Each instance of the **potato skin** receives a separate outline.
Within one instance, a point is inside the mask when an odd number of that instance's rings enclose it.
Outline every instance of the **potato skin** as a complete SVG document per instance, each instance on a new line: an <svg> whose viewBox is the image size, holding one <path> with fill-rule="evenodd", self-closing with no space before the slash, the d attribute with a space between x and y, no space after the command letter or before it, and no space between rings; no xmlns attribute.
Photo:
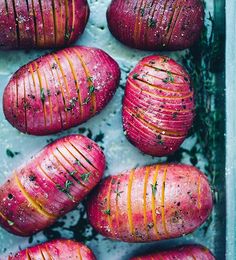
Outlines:
<svg viewBox="0 0 236 260"><path fill-rule="evenodd" d="M87 206L88 217L91 224L98 232L107 237L116 240L121 240L127 242L146 242L174 238L193 232L197 228L207 219L212 209L212 198L210 186L204 174L194 167L185 165L169 164L158 164L160 165L147 166L127 171L116 176L108 177L98 188L96 192L92 194Z"/></svg>
<svg viewBox="0 0 236 260"><path fill-rule="evenodd" d="M35 60L20 68L12 77L5 89L3 97L3 107L6 119L16 128L22 132L35 135L46 135L58 132L78 125L86 121L104 108L113 96L116 90L120 77L120 70L118 65L110 56L100 49L78 46L58 51L55 53L49 54Z"/></svg>
<svg viewBox="0 0 236 260"><path fill-rule="evenodd" d="M194 116L194 103L193 90L191 86L191 80L187 72L177 63L174 60L164 56L153 56L146 57L140 61L131 73L129 74L126 86L122 112L123 118L123 124L124 132L129 141L144 153L154 156L166 156L176 151L185 139L192 124Z"/></svg>
<svg viewBox="0 0 236 260"><path fill-rule="evenodd" d="M9 256L8 260L26 260L31 259L44 260L48 260L52 259L57 260L69 260L67 259L76 260L74 259L82 260L80 259L87 260L96 260L96 258L93 253L92 250L88 248L88 247L81 243L70 240L60 239L56 240L55 240L31 247L26 249L19 252L13 256Z"/></svg>
<svg viewBox="0 0 236 260"><path fill-rule="evenodd" d="M126 45L131 46L129 47L145 50L180 50L191 47L198 39L204 23L204 10L201 0L160 0L156 1L148 0L129 0L125 1L121 0L112 0L112 1L107 11L107 16L108 26L113 36Z"/></svg>
<svg viewBox="0 0 236 260"><path fill-rule="evenodd" d="M81 135L71 135L57 140L47 146L29 162L14 171L13 175L0 187L0 225L10 232L20 236L29 236L53 224L57 219L73 209L94 187L100 180L103 174L105 167L105 158L103 153L99 146L93 141L86 137Z"/></svg>
<svg viewBox="0 0 236 260"><path fill-rule="evenodd" d="M206 248L202 246L198 245L186 245L184 246L169 250L142 256L132 258L129 260L169 260L184 259L188 259L207 260L215 260L215 258L210 251Z"/></svg>
<svg viewBox="0 0 236 260"><path fill-rule="evenodd" d="M89 15L89 8L87 0L55 0L51 1L45 0L40 0L28 1L22 0L12 1L6 0L0 2L0 29L1 33L0 42L0 49L20 49L43 48L61 47L69 45L75 41L83 32L87 23Z"/></svg>

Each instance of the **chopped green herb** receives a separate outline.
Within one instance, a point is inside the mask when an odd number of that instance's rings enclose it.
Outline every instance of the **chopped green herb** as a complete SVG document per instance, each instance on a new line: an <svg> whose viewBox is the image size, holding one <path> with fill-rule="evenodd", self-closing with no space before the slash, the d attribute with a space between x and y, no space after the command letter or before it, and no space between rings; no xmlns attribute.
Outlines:
<svg viewBox="0 0 236 260"><path fill-rule="evenodd" d="M76 175L77 171L75 170L70 172L69 171L69 175L74 176L75 173Z"/></svg>
<svg viewBox="0 0 236 260"><path fill-rule="evenodd" d="M133 79L138 79L139 74L135 73L134 75L133 73Z"/></svg>
<svg viewBox="0 0 236 260"><path fill-rule="evenodd" d="M94 85L90 85L89 88L89 94L92 94L95 90L95 89Z"/></svg>
<svg viewBox="0 0 236 260"><path fill-rule="evenodd" d="M87 77L87 81L90 82L94 82L92 80L94 79L90 76L91 77Z"/></svg>
<svg viewBox="0 0 236 260"><path fill-rule="evenodd" d="M13 158L14 157L14 153L9 149L6 149L6 152L7 156Z"/></svg>
<svg viewBox="0 0 236 260"><path fill-rule="evenodd" d="M65 188L68 189L74 184L70 181L68 179L65 184Z"/></svg>
<svg viewBox="0 0 236 260"><path fill-rule="evenodd" d="M14 152L9 149L6 149L6 153L8 157L12 158L16 155L20 154L20 152Z"/></svg>
<svg viewBox="0 0 236 260"><path fill-rule="evenodd" d="M15 223L13 221L7 220L7 221L9 225L9 226L13 226Z"/></svg>
<svg viewBox="0 0 236 260"><path fill-rule="evenodd" d="M104 209L104 213L107 215L111 215L111 213L110 209L106 209L105 211Z"/></svg>
<svg viewBox="0 0 236 260"><path fill-rule="evenodd" d="M99 142L103 143L104 133L103 134L100 130L100 133L95 136L94 140L96 143Z"/></svg>
<svg viewBox="0 0 236 260"><path fill-rule="evenodd" d="M51 143L55 140L52 138L50 138L46 140L47 143Z"/></svg>
<svg viewBox="0 0 236 260"><path fill-rule="evenodd" d="M40 95L42 103L44 104L45 100L45 97L44 88L41 88L40 91Z"/></svg>
<svg viewBox="0 0 236 260"><path fill-rule="evenodd" d="M77 158L75 161L75 164L79 165L80 167L81 165L81 164L79 160Z"/></svg>
<svg viewBox="0 0 236 260"><path fill-rule="evenodd" d="M174 78L172 73L169 71L167 71L167 73L169 76L170 82L174 83L172 82L174 82Z"/></svg>
<svg viewBox="0 0 236 260"><path fill-rule="evenodd" d="M157 182L154 183L156 184L151 184L152 192L153 195L155 196L157 189Z"/></svg>
<svg viewBox="0 0 236 260"><path fill-rule="evenodd" d="M78 97L74 97L70 100L69 101L69 105L66 109L65 107L65 111L69 111L73 109L76 105L76 102L78 102Z"/></svg>
<svg viewBox="0 0 236 260"><path fill-rule="evenodd" d="M168 77L167 77L161 81L165 82L163 83L168 83L169 82L174 83L174 79L173 74L169 71L167 71Z"/></svg>
<svg viewBox="0 0 236 260"><path fill-rule="evenodd" d="M145 12L145 8L141 8L140 11L141 17L143 17Z"/></svg>
<svg viewBox="0 0 236 260"><path fill-rule="evenodd" d="M88 128L82 127L78 129L79 133L86 134L87 137L91 139L92 139L92 135L93 137L92 131Z"/></svg>
<svg viewBox="0 0 236 260"><path fill-rule="evenodd" d="M72 196L70 192L70 188L73 184L71 181L67 180L64 185L64 187L60 186L62 185L57 184L56 186L58 190L66 194L69 199L73 201L74 201L74 197Z"/></svg>
<svg viewBox="0 0 236 260"><path fill-rule="evenodd" d="M82 127L78 129L79 133L85 133L86 132L86 128Z"/></svg>
<svg viewBox="0 0 236 260"><path fill-rule="evenodd" d="M91 174L91 172L89 172L81 174L81 178L84 182L88 182L89 178Z"/></svg>
<svg viewBox="0 0 236 260"><path fill-rule="evenodd" d="M169 82L169 78L166 78L162 80L164 83L168 83Z"/></svg>
<svg viewBox="0 0 236 260"><path fill-rule="evenodd" d="M71 33L67 31L68 32L66 32L64 37L65 41L68 41L70 39Z"/></svg>
<svg viewBox="0 0 236 260"><path fill-rule="evenodd" d="M152 18L148 20L148 26L151 28L155 28L156 26L157 21Z"/></svg>
<svg viewBox="0 0 236 260"><path fill-rule="evenodd" d="M83 105L88 104L90 100L90 97L86 97L83 102Z"/></svg>

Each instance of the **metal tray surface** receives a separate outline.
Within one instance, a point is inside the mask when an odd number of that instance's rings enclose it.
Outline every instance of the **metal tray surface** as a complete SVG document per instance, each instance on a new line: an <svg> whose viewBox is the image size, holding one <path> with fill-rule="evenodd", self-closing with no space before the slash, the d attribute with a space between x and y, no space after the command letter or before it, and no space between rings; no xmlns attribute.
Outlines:
<svg viewBox="0 0 236 260"><path fill-rule="evenodd" d="M132 49L124 46L112 37L107 27L105 12L111 0L90 0L91 15L85 32L75 44L99 47L107 52L118 61L122 71L122 76L120 85L113 99L101 113L82 125L55 135L41 137L37 137L21 134L6 121L3 114L1 100L0 119L0 162L1 166L0 183L4 182L14 169L40 150L48 143L57 138L72 133L81 133L95 140L104 150L107 162L106 176L118 173L123 170L138 166L159 162L174 161L195 165L207 174L211 183L215 201L214 211L210 219L193 234L176 239L152 243L134 244L112 241L97 234L93 231L87 222L83 203L70 213L63 217L53 226L29 238L23 238L12 235L0 228L0 253L2 257L26 247L55 238L71 238L84 242L93 249L98 259L126 260L130 257L138 254L172 247L177 245L195 243L207 246L215 255L220 260L225 258L225 139L225 104L224 57L218 55L220 49L224 48L225 37L224 20L224 0L207 0L206 7L205 32L200 43L193 47L190 51L168 52L160 53L170 56L186 66L194 78L197 106L195 124L191 132L179 151L167 158L155 158L142 154L128 142L123 132L121 117L122 100L127 74L142 57L159 52L149 52ZM19 67L33 59L49 51L33 51L16 51L0 52L0 96L11 76Z"/></svg>

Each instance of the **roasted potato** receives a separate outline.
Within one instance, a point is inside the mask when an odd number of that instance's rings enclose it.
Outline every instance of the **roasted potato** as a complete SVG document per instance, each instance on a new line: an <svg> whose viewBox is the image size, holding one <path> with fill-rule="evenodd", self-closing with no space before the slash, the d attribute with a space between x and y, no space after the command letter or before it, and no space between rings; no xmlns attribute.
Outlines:
<svg viewBox="0 0 236 260"><path fill-rule="evenodd" d="M187 72L177 63L174 60L164 56L148 56L141 60L128 77L123 104L123 125L124 131L128 140L144 153L154 156L163 156L168 155L176 151L185 139L192 124L194 116L194 102L193 91L190 78Z"/></svg>
<svg viewBox="0 0 236 260"><path fill-rule="evenodd" d="M188 48L194 44L199 38L204 22L204 10L202 0L185 0L181 1L175 0L156 0L158 1L148 0L145 1L141 0L112 0L112 1L107 11L107 16L108 26L112 34L121 42L131 47L146 50L179 50Z"/></svg>
<svg viewBox="0 0 236 260"><path fill-rule="evenodd" d="M12 77L4 92L3 99L3 107L6 118L12 125L22 132L35 135L46 135L58 132L75 126L84 122L103 109L115 93L120 77L120 70L118 65L110 56L100 49L79 46L65 49L39 58L20 68Z"/></svg>
<svg viewBox="0 0 236 260"><path fill-rule="evenodd" d="M46 146L43 150L27 163L14 171L12 175L0 188L0 225L10 232L20 236L29 236L53 224L57 219L73 209L94 187L100 180L103 174L105 167L105 158L102 151L95 142L84 136L80 135L72 135L60 139Z"/></svg>
<svg viewBox="0 0 236 260"><path fill-rule="evenodd" d="M212 196L210 186L204 174L194 167L185 165L169 164L156 164L158 165L148 166L130 170L122 173L116 176L111 176L106 179L88 201L87 210L89 221L96 231L109 238L116 240L121 240L127 242L146 242L174 238L179 237L192 232L198 228L208 217L212 209Z"/></svg>
<svg viewBox="0 0 236 260"><path fill-rule="evenodd" d="M147 255L132 258L129 260L185 260L189 259L204 260L215 260L215 258L210 251L206 248L201 246L195 245L188 245L173 249Z"/></svg>
<svg viewBox="0 0 236 260"><path fill-rule="evenodd" d="M8 260L48 260L74 260L78 259L79 260L96 260L96 259L93 253L88 247L81 243L70 240L66 240L60 239L56 240L55 240L38 245L34 246L35 247L28 248L19 252L13 256L9 256Z"/></svg>
<svg viewBox="0 0 236 260"><path fill-rule="evenodd" d="M51 0L53 1L41 0L28 1L20 0L0 0L0 30L1 34L0 41L0 49L20 49L43 48L61 47L73 43L84 31L89 15L89 8L87 0L75 0L71 1L67 0Z"/></svg>

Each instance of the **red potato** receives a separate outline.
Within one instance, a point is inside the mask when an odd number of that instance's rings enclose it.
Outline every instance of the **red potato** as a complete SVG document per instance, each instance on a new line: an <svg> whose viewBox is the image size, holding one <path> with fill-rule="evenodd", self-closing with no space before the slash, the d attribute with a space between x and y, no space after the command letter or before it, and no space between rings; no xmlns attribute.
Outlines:
<svg viewBox="0 0 236 260"><path fill-rule="evenodd" d="M187 259L192 260L215 260L215 258L210 251L206 248L201 246L195 245L187 245L181 247L161 252L132 258L129 260L189 260Z"/></svg>
<svg viewBox="0 0 236 260"><path fill-rule="evenodd" d="M204 12L203 5L201 0L159 0L155 1L151 0L112 0L112 1L107 11L107 16L108 26L113 36L123 43L134 48L146 50L179 50L188 48L196 42L200 36L204 22Z"/></svg>
<svg viewBox="0 0 236 260"><path fill-rule="evenodd" d="M100 180L103 174L105 167L105 158L103 153L99 146L93 141L88 138L81 135L72 135L59 139L45 147L42 151L26 164L15 170L13 174L0 188L0 225L10 232L20 236L29 236L53 224L57 219L73 209L94 187Z"/></svg>
<svg viewBox="0 0 236 260"><path fill-rule="evenodd" d="M161 56L148 56L141 60L128 77L126 85L125 94L123 102L123 128L128 140L144 153L154 156L163 156L168 155L176 151L185 139L192 124L194 116L194 108L193 91L188 73L178 64L173 60L167 57Z"/></svg>
<svg viewBox="0 0 236 260"><path fill-rule="evenodd" d="M87 0L54 0L50 1L44 0L31 0L27 1L23 0L0 0L0 29L1 33L0 42L0 49L19 49L42 48L62 47L73 43L83 32L87 23L89 15L89 8Z"/></svg>
<svg viewBox="0 0 236 260"><path fill-rule="evenodd" d="M58 239L59 240L55 240L38 245L34 246L35 247L28 248L19 252L15 255L13 256L9 256L8 260L30 260L28 259L35 260L69 260L67 259L74 260L76 259L81 260L96 260L96 258L93 253L91 249L88 248L88 247L81 243L70 240Z"/></svg>
<svg viewBox="0 0 236 260"><path fill-rule="evenodd" d="M86 121L104 108L113 96L119 83L120 75L120 70L118 65L110 56L100 49L79 46L69 48L50 54L44 56L35 60L20 68L13 76L5 89L3 96L3 107L6 118L15 128L22 132L35 135L46 135L58 132L78 125Z"/></svg>
<svg viewBox="0 0 236 260"><path fill-rule="evenodd" d="M192 166L172 164L157 164L157 165L142 167L124 172L116 176L108 177L98 188L96 192L92 194L87 206L88 217L91 224L95 229L103 235L114 240L121 240L127 242L148 242L179 237L192 232L198 228L208 217L212 209L212 196L210 187L206 177L199 170Z"/></svg>

